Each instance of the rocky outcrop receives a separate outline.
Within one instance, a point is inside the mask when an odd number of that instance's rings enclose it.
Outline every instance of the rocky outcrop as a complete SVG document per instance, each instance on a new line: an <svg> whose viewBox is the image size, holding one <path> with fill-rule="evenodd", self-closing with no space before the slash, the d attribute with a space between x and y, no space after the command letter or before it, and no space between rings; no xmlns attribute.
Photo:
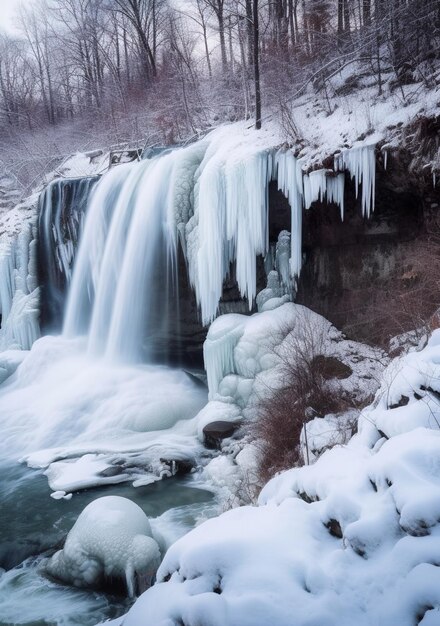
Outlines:
<svg viewBox="0 0 440 626"><path fill-rule="evenodd" d="M384 343L392 336L419 325L421 319L428 319L437 308L440 295L434 296L433 291L438 290L434 276L438 253L434 240L439 224L440 188L434 188L432 175L409 169L412 163L406 150L395 150L389 155L387 169L384 168L383 157L379 152L377 168L375 213L367 220L362 217L359 200L355 196L353 187L347 180L345 196L345 220L341 221L338 206L315 203L304 215L303 248L305 260L298 288L297 301L311 308L326 317L349 336L362 341Z"/></svg>

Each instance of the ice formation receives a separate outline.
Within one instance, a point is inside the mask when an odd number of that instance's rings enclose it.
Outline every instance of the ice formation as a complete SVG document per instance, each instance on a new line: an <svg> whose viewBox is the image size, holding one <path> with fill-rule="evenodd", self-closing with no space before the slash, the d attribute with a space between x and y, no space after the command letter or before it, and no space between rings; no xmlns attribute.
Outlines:
<svg viewBox="0 0 440 626"><path fill-rule="evenodd" d="M241 295L247 298L250 309L256 294L256 255L265 255L268 249L268 184L272 176L272 150L250 142L243 142L241 137L226 140L222 133L214 133L197 173L195 184L194 215L187 225L189 273L201 309L202 321L207 324L215 317L222 292L223 282L229 272L231 263L236 260L236 276Z"/></svg>
<svg viewBox="0 0 440 626"><path fill-rule="evenodd" d="M242 424L256 419L256 408L261 400L285 385L286 371L285 366L306 351L322 359L330 358L339 361L345 369L345 379L330 379L324 383L330 392L337 393L352 403L363 403L374 394L378 386L378 380L388 360L382 351L346 339L324 318L299 305L280 302L280 298L265 300L260 312L251 316L234 314L220 316L212 323L204 346L205 366L207 372L209 389L209 402L197 416L199 438L203 442L203 427L218 420ZM252 461L243 468L239 458L254 447L245 436L239 441L227 439L222 442L223 461L213 460L203 469L203 477L217 488L219 497L226 503L240 502L237 493L247 496L258 484L256 473L258 451L254 450L249 456ZM307 429L303 436L304 458L315 459L327 448L338 443L345 443L351 436L359 414L358 409L339 415L320 415L307 424Z"/></svg>
<svg viewBox="0 0 440 626"><path fill-rule="evenodd" d="M277 370L277 365L291 350L290 338L294 336L296 341L307 342L308 334L312 332L323 355L341 357L352 369L353 375L342 382L349 392L356 394L356 388L360 386L360 379L364 379L362 387L368 387L367 393L374 392L377 386L374 379L382 368L379 361L386 360L380 351L349 340L344 339L343 335L321 316L300 305L285 303L273 310L269 309L250 316L231 314L220 316L211 325L204 346L204 356L210 399L222 399L227 402L233 401L242 407L248 402L249 396L247 392L241 397L241 390L252 388L254 384L260 381L261 389L266 385L272 386L276 384L276 379L269 373ZM366 382L371 379L371 386Z"/></svg>
<svg viewBox="0 0 440 626"><path fill-rule="evenodd" d="M335 170L348 171L355 182L357 195L361 186L362 188L362 212L364 216L369 217L374 210L375 204L375 186L376 158L375 153L376 145L372 144L343 150L340 154L335 156Z"/></svg>
<svg viewBox="0 0 440 626"><path fill-rule="evenodd" d="M35 227L31 221L24 223L20 235L12 235L4 234L0 239L0 309L1 317L0 346L2 350L13 349L28 350L40 335L39 320L39 290L37 281Z"/></svg>
<svg viewBox="0 0 440 626"><path fill-rule="evenodd" d="M139 365L155 359L167 335L169 291L177 289L178 245L182 244L190 281L194 288L203 321L208 324L216 315L225 279L235 261L238 286L250 309L256 297L256 255L265 256L269 283L258 304L263 316L290 299L302 264L301 235L302 209L318 198L342 202L343 174L328 176L326 172L303 174L303 161L286 150L276 151L272 134L233 133L230 127L218 129L193 145L164 152L141 161L110 168L89 194L94 179L53 182L42 201L41 231L51 257L49 266L69 277L73 239L82 231L66 308L63 337L37 342L28 358L19 366L14 380L0 391L0 408L7 416L4 422L12 443L7 453L25 457L33 465L45 468L53 490L70 492L80 487L125 480L153 480L162 474L160 462L166 439L175 454L194 460L199 451L195 416L207 397L202 391L195 392L185 374ZM265 347L265 329L260 347L245 339L260 322L238 318L229 329L212 328L205 349L211 398L230 395L232 404L242 409L251 397L257 375L271 368L274 356ZM35 245L30 225L17 240L8 239L3 247L0 289L5 346L30 348L38 334L38 293L35 282ZM268 230L268 183L275 178L292 206L292 235L284 230L269 251ZM61 220L67 193L76 194L79 207L86 196L91 196L83 229L75 212L70 225ZM109 476L103 474L122 453L125 459L138 453L142 444L146 456L130 465L145 468L139 475L125 471ZM170 391L164 403L151 388L158 381ZM33 436L17 430L17 424L27 424ZM133 397L134 380L143 391ZM65 444L68 423L70 446ZM231 324L231 318L218 324Z"/></svg>
<svg viewBox="0 0 440 626"><path fill-rule="evenodd" d="M302 265L302 221L303 199L303 183L302 164L300 159L296 159L291 151L287 151L279 150L275 156L275 165L277 169L276 174L279 188L288 199L291 207L291 254L290 261L292 277L299 277Z"/></svg>
<svg viewBox="0 0 440 626"><path fill-rule="evenodd" d="M134 597L138 588L143 590L151 585L160 562L160 552L158 544L152 537L151 527L147 517L140 507L130 500L117 496L106 496L95 500L83 510L67 537L63 549L55 553L45 565L45 571L51 576L66 583L79 587L99 587L105 580L120 579L126 581L128 596Z"/></svg>
<svg viewBox="0 0 440 626"><path fill-rule="evenodd" d="M275 170L274 175L278 182L278 187L288 199L291 207L291 249L290 260L291 276L294 280L300 276L302 265L302 208L309 209L315 201L334 203L340 207L341 219L344 219L344 201L345 177L343 173L336 174L331 170L315 170L306 175L303 171L304 159L295 157L290 150L280 150L274 155Z"/></svg>
<svg viewBox="0 0 440 626"><path fill-rule="evenodd" d="M388 626L437 625L440 609L438 561L440 557L440 464L439 407L434 402L440 355L440 333L437 329L424 350L411 353L392 362L386 371L374 403L361 414L358 433L345 445L338 445L325 452L313 465L292 469L277 476L265 486L259 498L259 506L238 508L206 522L175 543L168 551L157 573L158 583L144 594L123 619L124 626L158 626L176 621L207 626L264 626L268 624L305 626L326 624L342 626L382 624Z"/></svg>

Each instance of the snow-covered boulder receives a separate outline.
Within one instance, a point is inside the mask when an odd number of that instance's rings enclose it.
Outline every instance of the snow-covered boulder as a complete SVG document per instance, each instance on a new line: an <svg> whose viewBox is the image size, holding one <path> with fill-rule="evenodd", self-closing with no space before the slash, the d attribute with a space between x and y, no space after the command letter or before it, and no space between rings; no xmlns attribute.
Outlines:
<svg viewBox="0 0 440 626"><path fill-rule="evenodd" d="M240 433L245 436L239 443L226 439L221 442L222 451L230 456L227 473L218 472L218 464L214 459L205 469L205 477L217 487L222 484L223 497L227 502L236 501L237 484L242 482L246 492L259 486L254 484L258 474L258 455L252 452L253 467L248 466L244 475L235 458L242 448L248 446L250 437L246 439L246 428L255 421L261 400L271 397L288 384L293 372L311 366L306 362L313 360L321 373L327 392L342 399L341 405L356 407L370 402L379 385L379 378L389 360L381 350L347 339L328 320L303 306L292 303L285 303L272 310L263 310L251 316L228 314L220 316L211 324L204 346L204 354L210 400L197 417L199 438L203 441L203 428L212 422L227 421L244 426ZM355 429L359 410L355 409L340 415L318 415L315 410L301 441L305 456L312 461L326 449L336 444L346 443ZM292 432L292 448L296 445Z"/></svg>
<svg viewBox="0 0 440 626"><path fill-rule="evenodd" d="M124 626L162 626L181 622L188 626L323 626L406 626L439 624L440 606L440 405L435 401L439 392L440 330L434 332L426 348L393 361L385 372L374 403L362 412L359 432L345 445L338 445L323 453L314 464L289 470L273 478L262 491L257 506L237 508L204 523L174 544L168 551L157 573L158 583L141 597L123 620ZM221 458L223 476L227 471L225 457Z"/></svg>
<svg viewBox="0 0 440 626"><path fill-rule="evenodd" d="M55 553L45 565L47 574L66 583L79 587L98 587L110 579L125 580L129 596L134 597L137 588L143 590L150 585L160 562L160 553L158 544L151 536L152 532L147 516L137 504L125 498L116 495L99 498L88 505L80 515L68 535L63 549Z"/></svg>

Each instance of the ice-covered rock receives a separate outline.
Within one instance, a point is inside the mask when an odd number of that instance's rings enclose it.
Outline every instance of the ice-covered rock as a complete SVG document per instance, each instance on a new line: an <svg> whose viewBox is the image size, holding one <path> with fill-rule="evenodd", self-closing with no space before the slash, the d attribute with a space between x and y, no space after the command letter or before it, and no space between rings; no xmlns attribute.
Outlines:
<svg viewBox="0 0 440 626"><path fill-rule="evenodd" d="M345 445L338 445L327 451L313 464L279 474L264 487L257 507L240 507L206 522L175 543L168 551L157 573L158 583L141 597L123 620L124 626L159 626L179 622L192 626L199 624L206 626L307 626L324 624L338 626L412 626L416 624L437 624L440 610L440 580L438 570L440 555L440 456L439 405L430 400L436 395L440 357L440 333L438 329L424 350L411 353L393 362L385 373L383 383L374 403L362 413L360 431ZM215 475L227 482L234 481L231 459L221 457L216 460ZM402 402L403 393L408 401Z"/></svg>
<svg viewBox="0 0 440 626"><path fill-rule="evenodd" d="M133 597L138 589L142 591L151 585L160 562L160 552L158 544L152 537L151 527L147 517L140 507L128 499L116 496L106 496L93 501L82 512L68 535L63 549L55 553L45 565L45 571L54 578L78 587L96 587L104 585L113 579L125 581L129 596Z"/></svg>
<svg viewBox="0 0 440 626"><path fill-rule="evenodd" d="M372 398L379 385L378 379L389 359L382 351L347 339L324 318L300 305L286 303L271 310L267 309L251 316L232 314L220 316L211 325L204 346L205 366L207 373L210 401L197 416L199 440L203 441L203 427L218 420L244 424L239 434L243 437L256 419L256 411L262 399L270 397L277 390L289 384L290 366L305 355L319 365L319 371L327 378L323 382L329 393L342 394L348 407L364 403ZM237 461L242 451L245 455L251 441L246 436L233 447L228 440L220 443L223 453L231 456L223 477L216 460L210 462L204 469L204 477L216 487L220 487L220 498L226 502L238 503L237 490L244 492L245 501L253 500L248 495L258 487L256 461L251 472ZM292 446L300 443L305 459L314 460L328 447L347 442L356 428L359 410L353 410L336 415L314 415L302 432L300 442L295 442L292 435Z"/></svg>
<svg viewBox="0 0 440 626"><path fill-rule="evenodd" d="M22 350L29 350L36 339L40 336L39 317L39 291L37 278L35 228L33 221L26 221L21 228L21 232L17 235L4 234L0 238L0 309L1 315L0 346L1 350L17 349Z"/></svg>

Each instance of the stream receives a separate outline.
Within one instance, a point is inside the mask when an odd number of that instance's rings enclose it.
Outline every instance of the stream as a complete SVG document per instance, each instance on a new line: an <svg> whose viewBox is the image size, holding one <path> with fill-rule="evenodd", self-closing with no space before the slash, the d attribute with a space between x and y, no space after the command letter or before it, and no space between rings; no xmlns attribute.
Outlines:
<svg viewBox="0 0 440 626"><path fill-rule="evenodd" d="M195 478L174 478L135 488L128 483L91 489L75 493L71 499L51 499L46 477L38 470L33 470L23 465L7 463L0 465L1 478L0 489L0 626L24 625L29 626L92 626L104 620L118 617L128 610L131 602L126 598L96 591L77 589L58 584L44 577L40 572L41 561L61 547L66 536L81 512L90 502L104 495L116 495L126 497L137 503L149 517L154 533L165 548L193 527L198 519L213 513L215 508L212 494L199 486Z"/></svg>

